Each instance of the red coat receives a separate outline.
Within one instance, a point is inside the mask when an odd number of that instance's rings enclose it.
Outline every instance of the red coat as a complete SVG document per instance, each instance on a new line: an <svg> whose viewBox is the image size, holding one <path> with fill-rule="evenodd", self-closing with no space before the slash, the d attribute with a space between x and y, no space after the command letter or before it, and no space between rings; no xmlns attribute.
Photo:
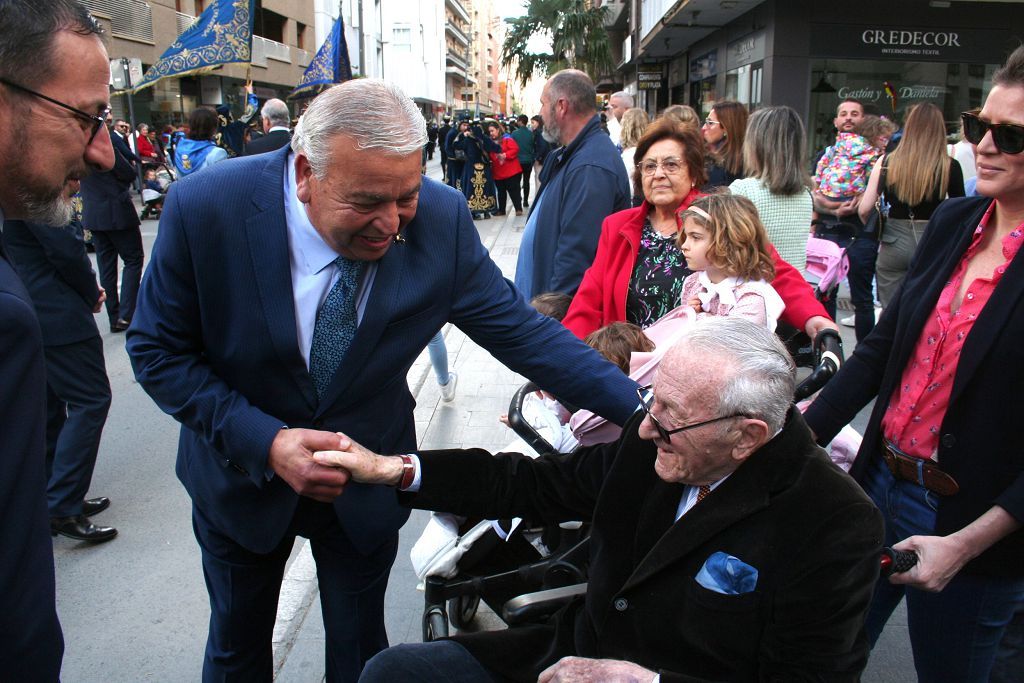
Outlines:
<svg viewBox="0 0 1024 683"><path fill-rule="evenodd" d="M636 261L643 224L651 206L644 202L641 206L614 213L604 220L595 259L586 273L563 322L566 327L580 338L608 324L626 319L625 308L629 283ZM781 320L801 330L808 319L814 316L827 316L825 309L813 295L813 291L796 269L781 258L773 246L769 244L769 250L774 259L776 275L772 285L786 304ZM680 211L702 194L693 190L680 206Z"/></svg>
<svg viewBox="0 0 1024 683"><path fill-rule="evenodd" d="M150 141L147 137L135 134L134 138L135 140L137 155L144 160L153 160L157 158L157 155Z"/></svg>
<svg viewBox="0 0 1024 683"><path fill-rule="evenodd" d="M524 171L518 159L519 147L513 138L508 134L504 134L500 141L501 148L506 158L505 162L500 162L497 153L490 152L490 156L492 163L492 173L494 180L504 180Z"/></svg>

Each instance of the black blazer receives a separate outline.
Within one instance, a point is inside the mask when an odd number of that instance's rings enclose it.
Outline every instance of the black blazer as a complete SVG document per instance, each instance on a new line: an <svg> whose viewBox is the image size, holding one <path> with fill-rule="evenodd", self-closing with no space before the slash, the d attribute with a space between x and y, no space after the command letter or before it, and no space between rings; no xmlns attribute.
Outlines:
<svg viewBox="0 0 1024 683"><path fill-rule="evenodd" d="M869 650L861 629L876 578L883 531L880 513L854 482L833 465L815 444L800 415L792 409L782 432L753 455L705 499L677 522L673 519L686 486L664 482L655 474L656 447L636 434L644 414L634 415L616 443L581 448L572 454L532 459L516 454L490 455L481 450L421 452L422 476L419 494L400 494L400 499L414 506L494 519L518 516L545 523L578 519L592 522L588 592L545 625L455 637L487 667L506 679L535 681L540 671L565 656L624 659L661 672L662 680L804 680L857 681ZM710 555L722 550L759 570L755 591L728 596L703 587L693 579Z"/></svg>
<svg viewBox="0 0 1024 683"><path fill-rule="evenodd" d="M81 180L81 194L83 202L82 222L85 228L95 231L112 231L136 228L141 224L131 196L131 183L136 177L136 171L129 159L134 157L124 141L117 135L111 135L116 165L108 172L94 172Z"/></svg>
<svg viewBox="0 0 1024 683"><path fill-rule="evenodd" d="M291 140L291 131L275 130L259 138L250 141L245 147L244 156L253 155L276 150L289 144Z"/></svg>
<svg viewBox="0 0 1024 683"><path fill-rule="evenodd" d="M55 605L54 563L46 503L45 448L45 425L46 383L41 335L29 295L0 249L0 415L0 549L0 639L0 670L6 680L58 681L63 651L63 640Z"/></svg>
<svg viewBox="0 0 1024 683"><path fill-rule="evenodd" d="M994 505L1001 506L1017 519L1024 521L1024 454L1018 429L1024 409L1024 256L1013 259L969 334L959 359L950 402L941 427L938 465L956 479L961 488L957 495L940 498L935 532L943 536L965 527ZM931 314L945 284L972 240L973 233L992 200L982 197L947 199L932 215L897 297L885 310L872 334L861 342L838 374L809 408L805 418L822 442L827 442L871 400L877 396L860 451L850 473L859 480L863 478L872 459L881 457L881 420L926 321ZM962 571L987 575L1024 576L1024 530L1018 530L966 565Z"/></svg>
<svg viewBox="0 0 1024 683"><path fill-rule="evenodd" d="M86 251L79 224L56 228L14 220L5 222L3 234L4 246L33 301L42 331L44 344L49 346L73 343L99 335L92 310L99 299L99 288Z"/></svg>

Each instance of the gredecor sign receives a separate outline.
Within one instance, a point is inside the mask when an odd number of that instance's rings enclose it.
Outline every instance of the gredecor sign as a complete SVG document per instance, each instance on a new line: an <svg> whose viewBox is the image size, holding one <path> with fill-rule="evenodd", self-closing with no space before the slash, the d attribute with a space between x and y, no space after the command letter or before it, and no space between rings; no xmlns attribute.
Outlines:
<svg viewBox="0 0 1024 683"><path fill-rule="evenodd" d="M816 57L870 59L914 59L920 61L956 62L991 64L1001 63L1012 47L1010 29L994 29L870 26L858 26L827 24L813 24L811 28L811 56Z"/></svg>

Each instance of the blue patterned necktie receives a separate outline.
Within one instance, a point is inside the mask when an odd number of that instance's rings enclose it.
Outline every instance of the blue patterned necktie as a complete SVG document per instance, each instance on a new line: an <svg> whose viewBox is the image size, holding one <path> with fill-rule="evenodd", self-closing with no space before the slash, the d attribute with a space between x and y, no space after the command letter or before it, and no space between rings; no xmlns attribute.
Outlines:
<svg viewBox="0 0 1024 683"><path fill-rule="evenodd" d="M323 397L355 334L357 325L356 294L362 263L339 256L334 262L339 271L339 277L322 304L316 318L310 352L310 370L319 398Z"/></svg>

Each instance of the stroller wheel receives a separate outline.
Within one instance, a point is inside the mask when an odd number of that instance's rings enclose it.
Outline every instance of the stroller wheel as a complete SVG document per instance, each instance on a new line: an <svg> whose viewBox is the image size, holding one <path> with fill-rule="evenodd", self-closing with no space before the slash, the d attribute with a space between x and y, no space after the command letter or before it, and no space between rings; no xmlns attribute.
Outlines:
<svg viewBox="0 0 1024 683"><path fill-rule="evenodd" d="M441 638L445 638L449 635L448 622L447 617L444 612L443 608L435 606L428 610L422 617L422 642L431 642Z"/></svg>
<svg viewBox="0 0 1024 683"><path fill-rule="evenodd" d="M450 599L447 603L447 610L452 626L458 629L464 629L472 622L476 615L481 598L477 595L463 595Z"/></svg>

